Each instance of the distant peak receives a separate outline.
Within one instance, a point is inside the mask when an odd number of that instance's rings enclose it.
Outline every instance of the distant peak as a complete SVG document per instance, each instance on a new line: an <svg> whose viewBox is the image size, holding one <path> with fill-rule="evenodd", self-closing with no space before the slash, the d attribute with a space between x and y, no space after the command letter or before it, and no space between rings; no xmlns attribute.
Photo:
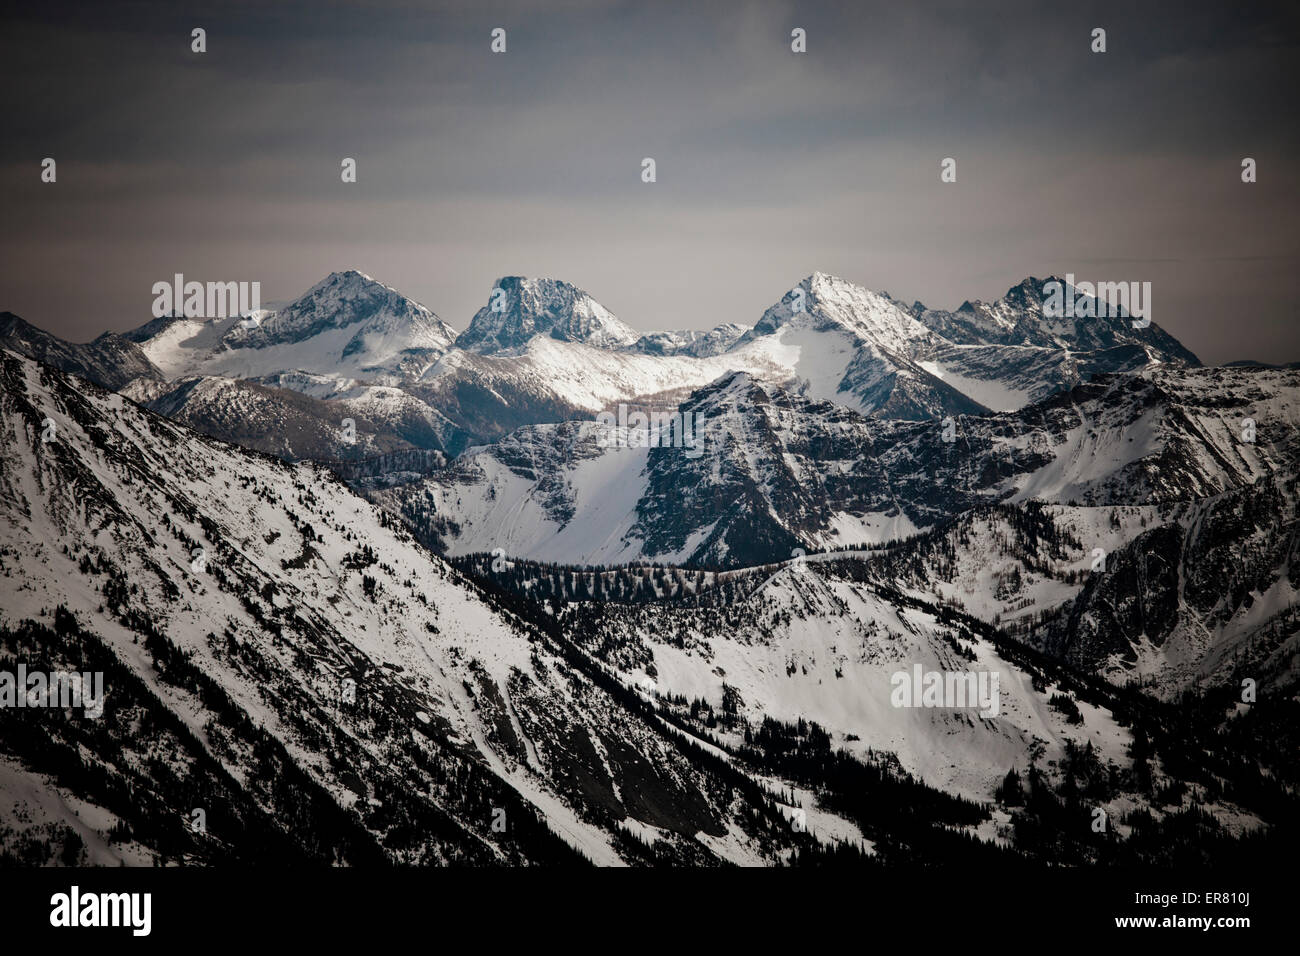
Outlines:
<svg viewBox="0 0 1300 956"><path fill-rule="evenodd" d="M544 277L502 276L490 290L487 304L475 315L468 329L456 340L457 347L484 352L522 347L534 337L540 335L559 340L586 344L601 348L622 348L632 346L640 337L584 290L566 281Z"/></svg>
<svg viewBox="0 0 1300 956"><path fill-rule="evenodd" d="M281 310L262 310L259 321L251 328L242 323L234 325L225 335L227 345L239 348L251 348L305 341L331 329L354 328L354 336L343 348L340 358L372 356L371 348L392 349L408 348L445 349L455 335L430 309L393 288L355 269L333 271Z"/></svg>
<svg viewBox="0 0 1300 956"><path fill-rule="evenodd" d="M16 314L9 311L0 312L0 329L7 333L15 329L21 329L34 328L27 322Z"/></svg>
<svg viewBox="0 0 1300 956"><path fill-rule="evenodd" d="M813 273L800 283L811 289L829 288L833 289L842 288L859 287L857 284L836 275L818 271Z"/></svg>
<svg viewBox="0 0 1300 956"><path fill-rule="evenodd" d="M541 291L570 292L577 295L590 296L586 291L567 281L551 277L534 277L513 275L500 277L495 283L495 287Z"/></svg>
<svg viewBox="0 0 1300 956"><path fill-rule="evenodd" d="M739 341L746 342L775 333L787 326L810 327L820 330L837 329L862 342L900 354L907 354L915 342L932 335L911 313L907 307L886 295L840 277L819 271L811 274L785 293Z"/></svg>
<svg viewBox="0 0 1300 956"><path fill-rule="evenodd" d="M1015 297L1026 294L1031 294L1035 297L1041 297L1045 286L1053 282L1059 282L1062 286L1066 285L1064 278L1054 275L1050 275L1045 278L1039 278L1031 276L1026 278L1008 290L1004 298Z"/></svg>
<svg viewBox="0 0 1300 956"><path fill-rule="evenodd" d="M569 282L549 277L504 276L497 279L489 293L487 308L500 312L515 310L532 311L594 306L612 317L588 292ZM501 292L506 294L503 302Z"/></svg>
<svg viewBox="0 0 1300 956"><path fill-rule="evenodd" d="M397 291L381 283L366 274L354 269L348 269L332 272L310 288L299 300L305 299L320 291L327 289L373 287L395 292Z"/></svg>

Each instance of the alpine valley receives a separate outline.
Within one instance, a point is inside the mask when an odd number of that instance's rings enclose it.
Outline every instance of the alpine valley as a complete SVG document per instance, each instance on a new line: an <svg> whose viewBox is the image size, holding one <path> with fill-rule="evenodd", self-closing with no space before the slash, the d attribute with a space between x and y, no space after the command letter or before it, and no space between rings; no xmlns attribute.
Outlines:
<svg viewBox="0 0 1300 956"><path fill-rule="evenodd" d="M1094 309L1049 318L1041 278L1026 278L996 301L937 311L818 272L800 281L750 325L641 334L566 281L502 277L462 333L393 288L353 270L332 274L284 308L211 321L169 316L83 344L66 342L7 312L0 322L0 860L9 865L207 863L987 866L1243 864L1294 859L1300 794L1300 507L1300 368L1241 363L1207 368L1161 326ZM18 670L103 674L103 713L15 702ZM947 699L967 674L996 699Z"/></svg>

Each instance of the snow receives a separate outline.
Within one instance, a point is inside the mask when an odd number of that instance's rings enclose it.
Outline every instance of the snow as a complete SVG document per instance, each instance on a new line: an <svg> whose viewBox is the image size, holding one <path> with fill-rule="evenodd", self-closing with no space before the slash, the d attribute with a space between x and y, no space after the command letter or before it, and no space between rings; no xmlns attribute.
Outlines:
<svg viewBox="0 0 1300 956"><path fill-rule="evenodd" d="M43 840L50 836L46 828L61 824L72 829L84 842L87 864L92 866L151 865L153 854L132 840L108 843L108 834L120 820L110 811L74 796L45 775L31 772L6 755L0 754L0 832L9 827L17 833L29 832Z"/></svg>
<svg viewBox="0 0 1300 956"><path fill-rule="evenodd" d="M828 401L843 405L865 414L871 410L865 406L860 397L848 391L840 391L839 387L858 351L853 337L842 331L819 331L803 326L785 326L773 334L757 339L731 354L738 364L744 364L741 369L761 376L764 370L771 368L781 369L784 374L808 383L807 396L813 399Z"/></svg>
<svg viewBox="0 0 1300 956"><path fill-rule="evenodd" d="M1007 411L1021 408L1029 402L1030 394L1028 390L1015 389L998 380L990 379L979 379L961 375L937 361L921 359L916 362L924 369L971 398L978 403L994 411Z"/></svg>
<svg viewBox="0 0 1300 956"><path fill-rule="evenodd" d="M337 379L360 376L390 378L389 385L401 380L397 370L407 350L427 350L440 354L450 347L453 331L425 307L357 272L331 274L286 308L278 311L261 310L259 324L250 326L238 318L203 321L188 319L177 320L139 346L169 379L192 375L252 378L300 374ZM357 315L357 308L372 310ZM292 388L292 377L284 385Z"/></svg>
<svg viewBox="0 0 1300 956"><path fill-rule="evenodd" d="M562 525L549 516L536 484L512 471L491 454L476 455L474 460L484 473L481 483L444 486L431 482L426 486L434 493L441 509L453 515L465 532L451 539L448 551L455 555L504 549L509 556L578 563L619 563L636 558L641 553L637 542L625 540L636 521L635 507L647 483L644 475L648 448L620 447L607 449L605 454L570 462L562 473L568 499L578 507L577 519ZM584 422L581 440L595 447L595 432L603 426Z"/></svg>
<svg viewBox="0 0 1300 956"><path fill-rule="evenodd" d="M28 363L25 388L57 423L59 439L128 517L110 522L93 513L96 488L61 488L12 413L5 444L29 456L6 472L14 500L0 515L7 537L30 561L0 582L0 619L12 622L67 603L201 736L207 714L199 701L160 681L135 637L98 609L103 597L77 569L75 555L93 545L126 557L143 601L179 643L345 805L354 796L319 767L254 680L219 666L201 635L224 624L253 637L259 628L238 601L189 569L190 555L160 523L163 514L197 541L206 539L201 525L174 513L162 489L177 489L237 547L226 560L273 583L305 619L329 623L375 666L394 665L426 698L417 720L442 720L523 798L542 810L557 834L599 864L618 863L610 833L584 820L544 774L544 742L529 739L506 686L518 674L544 684L533 647L517 628L323 470L254 458L146 418L117 395L89 399L119 445L136 449L149 467L135 473L99 450ZM168 376L203 372L203 391L241 411L233 378L263 378L382 415L423 407L397 385L477 376L501 391L554 397L592 413L647 395L666 401L737 372L803 386L806 396L870 413L861 394L839 390L854 363L870 357L874 374L928 372L992 410L1021 409L1032 389L960 373L959 346L925 358L939 338L888 299L819 272L803 282L810 310L796 314L784 299L724 354L655 356L629 350L631 331L588 297L577 302L571 316L596 323L587 343L535 335L519 346L476 352L451 348L428 309L414 307L424 326L384 312L292 342L266 342L226 321L175 320L141 347ZM721 703L723 683L738 690L751 718L813 719L854 750L894 751L905 769L939 788L984 802L1009 766L1023 767L1040 744L1052 760L1069 740L1092 742L1105 759L1124 765L1129 734L1103 709L1078 701L1085 723L1069 726L1021 672L984 643L962 638L977 654L973 664L952 655L946 626L930 613L895 605L872 588L789 564L767 575L751 602L778 608L756 632L696 631L684 647L645 637L653 651L658 691ZM1052 520L1079 540L1041 574L998 543L1005 530L995 519L976 519L944 580L899 582L909 593L954 604L987 621L1010 622L1061 606L1082 588L1061 578L1089 567L1093 547L1111 553L1152 524L1173 520L1193 529L1214 493L1276 474L1300 413L1300 386L1260 372L1257 388L1215 383L1214 371L1152 367L1120 380L1103 397L1154 382L1159 401L1072 402L1066 429L1011 430L1000 449L1043 455L1048 463L997 486L1014 503L1045 501ZM647 557L670 563L688 559L718 525L693 527L679 552L647 555L638 534L638 507L648 488L646 447L600 447L601 424L569 423L528 426L497 446L469 449L457 463L474 482L425 481L439 513L460 525L448 540L451 554L493 551L559 563L616 564ZM1136 669L1112 660L1115 673L1201 675L1219 670L1252 633L1295 603L1297 591L1282 574L1226 622L1202 620L1183 606L1181 627L1159 646L1135 634ZM946 710L892 706L890 676L915 664L934 670L986 670L1000 674L1000 714L992 720ZM88 845L101 861L133 853L93 837L113 820L0 759L0 825L9 803L34 803L45 819L84 818ZM717 400L715 426L736 436L735 461L765 494L772 460L804 478L818 474L785 448L773 459L749 433L748 379L736 378ZM896 541L919 531L906 515L838 513L812 538L824 548ZM500 689L527 757L519 762L496 751L464 682L479 679L467 662L475 661ZM385 566L383 601L370 601L343 562L360 541L376 544ZM1147 502L1163 477L1154 466L1170 448L1192 449L1179 460L1200 499L1184 505L1188 486L1174 486L1174 511ZM359 280L344 276L344 293L323 281L308 294L330 294L288 315L304 329L335 315ZM862 841L856 827L816 809L813 793L796 794L820 839ZM301 541L290 508L326 534L307 569L284 568ZM735 829L699 839L736 863L758 858ZM500 453L505 448L533 453L534 480L511 470ZM179 602L164 600L146 555L182 588ZM978 314L989 330L1015 325L1004 302ZM398 366L412 346L443 353L416 370ZM646 843L665 837L659 829L629 818L619 825ZM1091 507L1068 505L1102 490L1121 503ZM1241 440L1245 416L1259 423L1259 441ZM1024 587L1000 597L998 585L1015 572ZM129 392L141 398L156 387L140 381ZM365 346L346 360L341 354L355 339ZM268 497L245 492L250 478Z"/></svg>
<svg viewBox="0 0 1300 956"><path fill-rule="evenodd" d="M935 787L984 802L1011 766L1026 767L1030 745L1041 740L1050 758L1063 752L1065 739L1092 740L1104 757L1125 765L1128 735L1109 715L1097 710L1083 726L1071 726L1034 691L1027 676L996 654L991 645L969 642L978 656L974 663L955 658L940 634L945 628L927 613L894 607L865 586L825 580L810 570L799 574L787 568L774 574L749 603L773 602L790 611L788 623L773 615L773 634L761 639L723 633L698 633L704 652L651 641L660 693L703 699L720 708L724 683L738 691L748 714L763 714L791 723L803 718L817 722L840 740L855 734L860 740L845 745L863 755L868 748L896 753L904 768ZM1000 674L1000 715L989 721L964 712L922 708L897 708L891 704L891 675L918 662L927 670L986 670ZM884 630L873 637L866 624Z"/></svg>
<svg viewBox="0 0 1300 956"><path fill-rule="evenodd" d="M325 470L309 465L290 466L242 452L155 421L115 394L91 399L122 449L133 446L149 469L137 473L96 452L77 421L60 412L60 401L40 383L38 367L24 362L27 392L58 422L59 455L72 455L130 518L99 531L84 509L89 489L63 486L29 465L5 470L16 479L16 500L0 514L6 542L28 558L0 580L0 619L11 624L64 603L203 740L208 711L188 693L162 682L139 638L102 610L103 599L91 576L80 573L74 555L101 544L141 590L132 600L144 603L173 642L194 655L193 662L221 685L256 724L278 736L292 757L346 807L356 796L333 777L266 698L261 682L215 660L205 634L229 625L245 640L266 641L265 634L236 596L190 568L191 554L161 522L164 516L196 540L207 542L203 528L170 507L162 489L180 493L235 546L232 555L211 547L210 562L273 583L298 618L334 627L374 667L393 665L408 686L426 696L425 716L433 709L454 728L452 738L471 742L522 796L543 811L558 834L598 862L615 862L606 833L583 821L545 778L526 768L508 769L486 741L481 718L464 698L464 682L477 679L468 664L476 661L509 702L508 683L513 674L527 675L540 687L548 683L534 668L534 653L527 637L403 534L385 526L377 507L357 497ZM360 542L370 543L390 570L375 568L384 589L378 602L364 596L359 574L344 571L343 560ZM288 513L292 509L325 535L313 544L320 556L303 569L284 568L282 563L298 556L301 539ZM180 587L180 599L170 600L159 591L159 575L141 562L146 555ZM10 452L25 446L28 463L36 460L33 435L10 431L5 437ZM293 668L290 648L267 649ZM18 500L30 503L28 519L15 514ZM338 692L324 676L323 696ZM271 494L249 494L245 481ZM341 521L353 539L332 530ZM315 496L315 505L297 499L304 492ZM8 414L2 423L10 428L20 419Z"/></svg>

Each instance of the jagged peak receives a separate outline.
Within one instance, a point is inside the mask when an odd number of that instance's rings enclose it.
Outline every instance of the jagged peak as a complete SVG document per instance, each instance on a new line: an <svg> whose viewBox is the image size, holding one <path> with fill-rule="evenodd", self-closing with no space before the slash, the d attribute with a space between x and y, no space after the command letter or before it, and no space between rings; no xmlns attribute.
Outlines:
<svg viewBox="0 0 1300 956"><path fill-rule="evenodd" d="M432 316L433 311L397 290L353 268L331 272L282 310L286 312L315 307L323 292L333 291L339 299L351 300L368 293L380 297L397 299L409 303L417 310Z"/></svg>
<svg viewBox="0 0 1300 956"><path fill-rule="evenodd" d="M504 276L497 280L489 294L487 304L476 313L468 329L455 341L459 348L483 352L522 347L536 335L603 348L622 348L632 346L640 337L586 291L564 280L545 277Z"/></svg>
<svg viewBox="0 0 1300 956"><path fill-rule="evenodd" d="M749 371L736 370L727 372L711 382L695 390L682 404L682 408L728 407L743 411L751 411L764 402L777 401L782 404L799 404L806 401L806 397L790 382L783 384L764 378Z"/></svg>
<svg viewBox="0 0 1300 956"><path fill-rule="evenodd" d="M15 332L25 332L29 330L40 332L40 330L13 312L3 310L0 314L0 334L9 335Z"/></svg>
<svg viewBox="0 0 1300 956"><path fill-rule="evenodd" d="M308 294L313 291L332 284L345 283L371 283L383 285L370 276L355 269L334 270L308 290Z"/></svg>
<svg viewBox="0 0 1300 956"><path fill-rule="evenodd" d="M1133 324L1131 306L1120 303L1113 312L1103 306L1101 287L1095 284L1096 275L1068 282L1066 277L1053 273L1043 277L1029 276L1009 288L1003 296L991 302L968 300L951 313L940 310L928 310L919 317L926 326L951 342L964 345L1006 344L1066 348L1076 351L1093 351L1129 345L1141 345L1152 359L1198 365L1199 359L1153 321L1144 326ZM1059 283L1066 301L1080 297L1079 286L1093 290L1082 297L1092 299L1091 313L1052 315L1044 306L1055 290L1044 291L1051 283Z"/></svg>
<svg viewBox="0 0 1300 956"><path fill-rule="evenodd" d="M954 312L969 313L993 309L1000 303L1040 303L1044 296L1043 289L1047 283L1055 281L1065 285L1065 279L1055 275L1051 275L1046 278L1027 277L1011 287L998 299L988 303L978 298L964 300Z"/></svg>
<svg viewBox="0 0 1300 956"><path fill-rule="evenodd" d="M912 344L932 335L905 307L887 295L829 273L814 272L792 287L778 302L768 309L753 330L741 339L742 343L776 332L787 325L809 323L820 329L836 328L864 342L900 353L908 352Z"/></svg>
<svg viewBox="0 0 1300 956"><path fill-rule="evenodd" d="M304 340L327 330L361 326L356 334L408 337L407 347L447 348L456 332L427 307L397 290L355 269L332 272L280 311L263 310L259 315L260 321L251 327L244 323L235 323L225 335L227 345L236 347L257 346ZM365 350L359 341L345 352L344 356Z"/></svg>

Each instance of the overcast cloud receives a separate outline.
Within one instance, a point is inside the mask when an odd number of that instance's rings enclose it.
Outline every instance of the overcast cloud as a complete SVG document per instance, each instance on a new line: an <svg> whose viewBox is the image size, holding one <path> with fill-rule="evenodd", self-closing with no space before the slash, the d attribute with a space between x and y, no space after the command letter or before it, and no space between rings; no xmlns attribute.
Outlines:
<svg viewBox="0 0 1300 956"><path fill-rule="evenodd" d="M1073 272L1081 279L1152 281L1154 319L1207 361L1300 359L1293 288L1300 269L1295 113L1300 27L1296 4L1110 4L622 3L221 3L210 10L167 2L40 4L0 32L4 135L0 139L0 306L60 335L79 340L146 322L158 279L261 280L264 300L292 299L333 269L358 268L416 298L462 329L502 274L557 276L581 286L636 329L750 323L804 275L818 269L939 308L998 296L1027 275ZM357 158L358 183L340 182L341 158ZM207 54L190 53L191 28L207 29ZM58 160L58 183L39 182L44 156ZM489 32L508 30L508 53L489 52ZM1258 160L1259 182L1240 183L1244 156ZM1107 29L1108 53L1090 52L1090 30ZM941 184L938 164L957 159L958 183ZM807 29L807 54L790 52L792 28ZM641 183L641 159L656 159L658 182Z"/></svg>

